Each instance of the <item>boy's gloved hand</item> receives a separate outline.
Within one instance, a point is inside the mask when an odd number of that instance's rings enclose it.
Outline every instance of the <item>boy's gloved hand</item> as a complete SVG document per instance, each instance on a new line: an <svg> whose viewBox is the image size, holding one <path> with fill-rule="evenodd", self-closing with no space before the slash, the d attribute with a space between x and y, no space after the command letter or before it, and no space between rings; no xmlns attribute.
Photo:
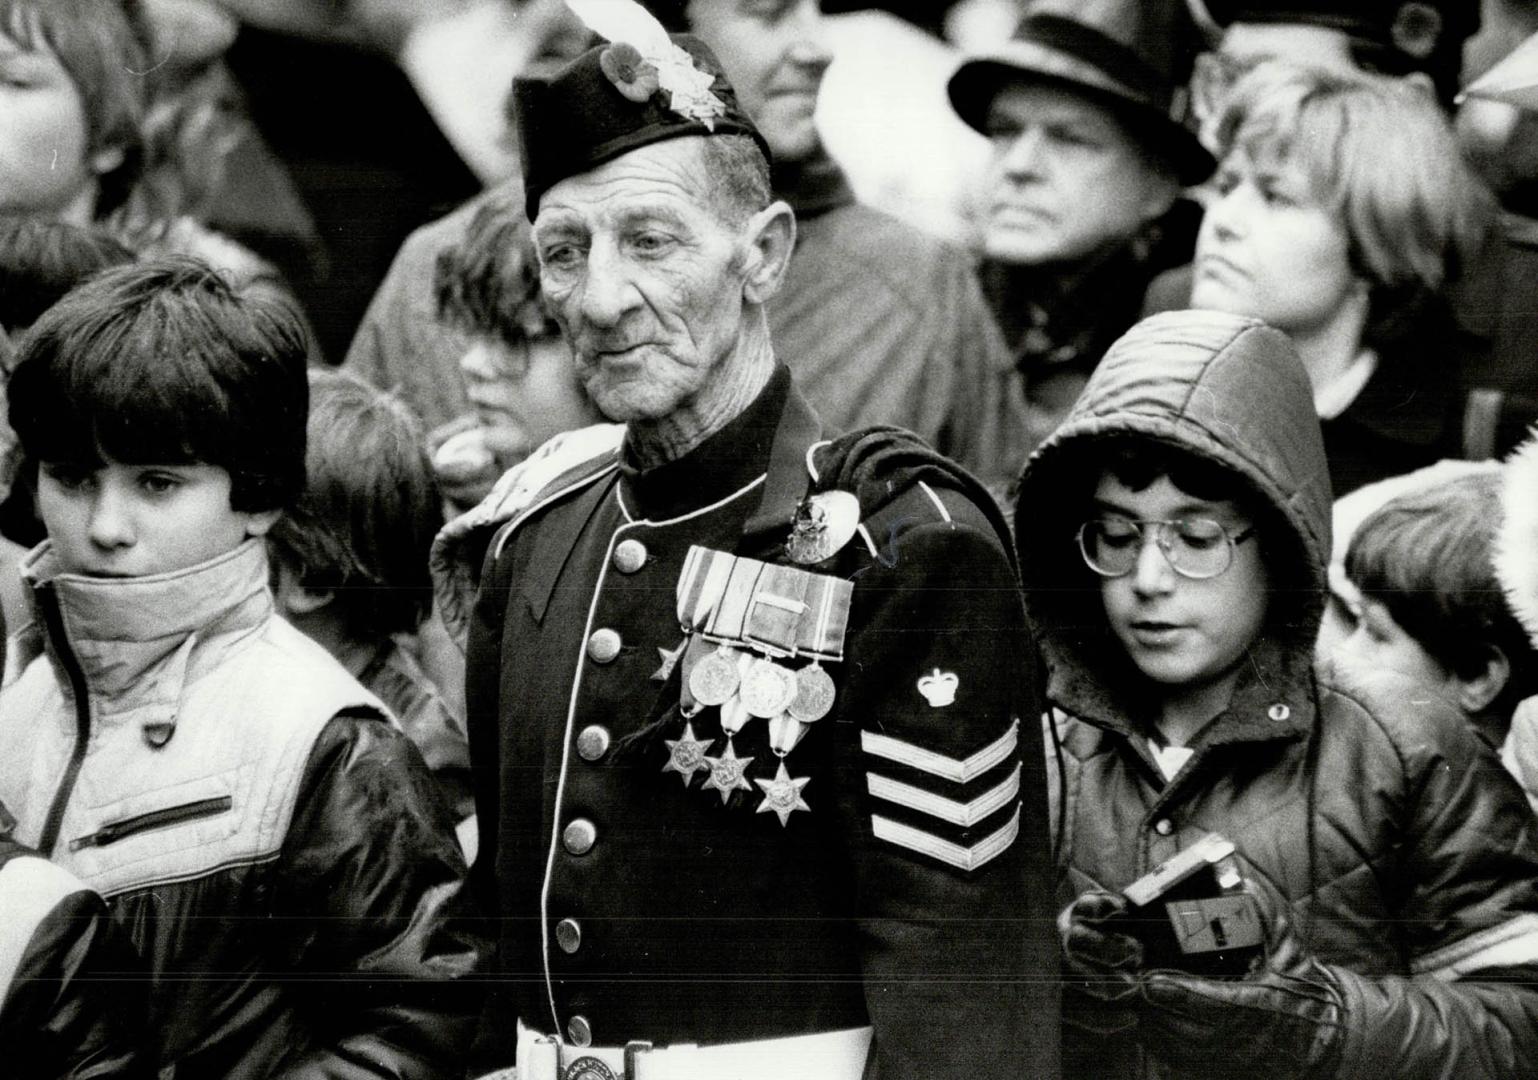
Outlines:
<svg viewBox="0 0 1538 1080"><path fill-rule="evenodd" d="M1284 914L1262 901L1262 917L1267 927L1267 957L1247 978L1240 980L1210 980L1174 970L1145 971L1140 978L1139 1038L1146 1049L1179 1075L1239 1075L1252 1068L1269 1078L1333 1077L1341 1053L1347 1017L1344 992L1331 970L1311 957L1293 934Z"/></svg>
<svg viewBox="0 0 1538 1080"><path fill-rule="evenodd" d="M1100 890L1093 890L1082 895L1059 914L1058 927L1063 942L1066 993L1077 998L1067 1010L1070 1021L1079 1028L1107 1034L1128 1029L1136 1023L1136 1015L1129 1006L1139 992L1139 975L1143 962L1143 946L1133 937L1116 931L1113 921L1127 909L1126 901L1118 895Z"/></svg>

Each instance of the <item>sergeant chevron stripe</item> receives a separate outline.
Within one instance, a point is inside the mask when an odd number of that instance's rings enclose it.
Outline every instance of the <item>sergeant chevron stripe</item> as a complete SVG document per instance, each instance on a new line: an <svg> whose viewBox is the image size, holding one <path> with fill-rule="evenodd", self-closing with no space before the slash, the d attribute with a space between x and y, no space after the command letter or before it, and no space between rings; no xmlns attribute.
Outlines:
<svg viewBox="0 0 1538 1080"><path fill-rule="evenodd" d="M873 834L879 839L931 857L962 870L971 871L981 867L1008 849L1018 835L1020 810L1017 806L1008 823L997 831L969 847L949 841L908 825L877 815L872 815Z"/></svg>
<svg viewBox="0 0 1538 1080"><path fill-rule="evenodd" d="M966 783L997 765L1014 752L1018 744L1019 721L1017 717L1003 736L964 759L956 759L893 737L867 731L861 733L862 749L868 753L958 783Z"/></svg>
<svg viewBox="0 0 1538 1080"><path fill-rule="evenodd" d="M969 827L985 819L1018 795L1020 786L1021 766L1017 763L1011 775L1003 782L969 802L961 802L873 773L867 775L868 790L874 797L929 814L953 825Z"/></svg>

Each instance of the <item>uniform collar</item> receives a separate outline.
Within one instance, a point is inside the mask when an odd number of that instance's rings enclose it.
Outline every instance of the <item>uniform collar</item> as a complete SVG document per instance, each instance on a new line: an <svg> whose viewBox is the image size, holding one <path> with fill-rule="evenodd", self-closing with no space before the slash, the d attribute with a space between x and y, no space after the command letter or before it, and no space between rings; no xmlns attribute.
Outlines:
<svg viewBox="0 0 1538 1080"><path fill-rule="evenodd" d="M793 387L788 368L779 363L764 388L742 412L683 457L646 469L635 468L625 447L620 465L626 509L635 517L655 521L671 520L718 502L746 488L766 473L766 466L788 451L781 434L788 421L798 429L815 424L815 416Z"/></svg>
<svg viewBox="0 0 1538 1080"><path fill-rule="evenodd" d="M811 157L804 161L775 165L772 176L772 185L774 193L788 202L799 220L818 215L834 209L853 204L856 200L845 174L825 151L821 149Z"/></svg>

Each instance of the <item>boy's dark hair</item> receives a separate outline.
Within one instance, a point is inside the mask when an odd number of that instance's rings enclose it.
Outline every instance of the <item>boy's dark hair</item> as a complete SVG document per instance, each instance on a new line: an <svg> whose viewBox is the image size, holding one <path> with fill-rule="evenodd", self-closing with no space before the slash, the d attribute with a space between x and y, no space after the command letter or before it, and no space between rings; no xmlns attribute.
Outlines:
<svg viewBox="0 0 1538 1080"><path fill-rule="evenodd" d="M414 632L430 610L433 595L427 560L432 542L443 522L441 497L435 482L420 421L400 399L345 373L319 369L309 372L312 400L308 424L307 485L301 497L268 535L276 556L292 564L305 588L332 591L347 634L358 641L376 641L396 632Z"/></svg>
<svg viewBox="0 0 1538 1080"><path fill-rule="evenodd" d="M512 346L532 337L551 336L560 332L543 304L539 286L539 269L521 193L506 186L493 190L474 213L460 242L440 251L435 264L434 288L438 317L447 324L467 334L493 336Z"/></svg>
<svg viewBox="0 0 1538 1080"><path fill-rule="evenodd" d="M0 31L28 52L44 49L56 56L76 87L83 104L89 154L112 148L122 151L123 163L101 176L95 215L100 219L124 204L140 176L144 153L143 123L148 96L147 79L154 65L148 61L150 36L139 0L0 0Z"/></svg>
<svg viewBox="0 0 1538 1080"><path fill-rule="evenodd" d="M1142 491L1163 478L1168 478L1171 484L1189 496L1208 501L1232 500L1247 512L1256 501L1255 494L1240 476L1216 462L1198 456L1184 449L1155 441L1127 437L1109 439L1102 452L1095 460L1095 465L1132 491Z"/></svg>
<svg viewBox="0 0 1538 1080"><path fill-rule="evenodd" d="M41 314L86 279L103 270L134 261L134 254L102 227L81 227L49 220L15 216L0 216L0 328L15 336L32 325Z"/></svg>
<svg viewBox="0 0 1538 1080"><path fill-rule="evenodd" d="M217 271L191 258L171 258L110 269L81 286L47 311L20 342L10 385L8 415L28 463L63 462L94 468L107 458L126 463L200 462L222 467L232 475L231 508L249 512L288 507L304 487L305 423L308 401L305 335L291 311L277 302L241 293Z"/></svg>
<svg viewBox="0 0 1538 1080"><path fill-rule="evenodd" d="M1484 671L1490 646L1500 648L1512 668L1506 687L1486 711L1508 717L1518 701L1533 692L1537 665L1528 637L1509 608L1493 565L1494 544L1500 525L1501 473L1496 469L1455 478L1390 500L1362 522L1353 535L1345 560L1346 576L1369 598L1384 604L1394 621L1435 660L1458 677L1472 677Z"/></svg>

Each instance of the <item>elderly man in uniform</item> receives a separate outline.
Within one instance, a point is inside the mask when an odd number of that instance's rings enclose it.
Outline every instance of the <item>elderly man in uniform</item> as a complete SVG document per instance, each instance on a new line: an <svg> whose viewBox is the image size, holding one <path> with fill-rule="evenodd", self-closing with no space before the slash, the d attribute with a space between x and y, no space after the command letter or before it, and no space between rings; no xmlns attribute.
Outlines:
<svg viewBox="0 0 1538 1080"><path fill-rule="evenodd" d="M819 421L772 347L765 313L795 241L793 211L769 195L766 146L704 45L657 33L593 48L549 81L518 84L527 198L546 297L598 407L627 425L622 446L570 467L505 522L483 513L481 584L469 631L467 696L482 853L474 871L498 932L500 975L472 1057L476 1069L518 1068L518 1079L630 1077L843 1080L868 1076L946 1078L1055 1076L1056 975L1041 754L1022 613L1002 522L976 481L908 434L879 429L825 442Z"/></svg>

